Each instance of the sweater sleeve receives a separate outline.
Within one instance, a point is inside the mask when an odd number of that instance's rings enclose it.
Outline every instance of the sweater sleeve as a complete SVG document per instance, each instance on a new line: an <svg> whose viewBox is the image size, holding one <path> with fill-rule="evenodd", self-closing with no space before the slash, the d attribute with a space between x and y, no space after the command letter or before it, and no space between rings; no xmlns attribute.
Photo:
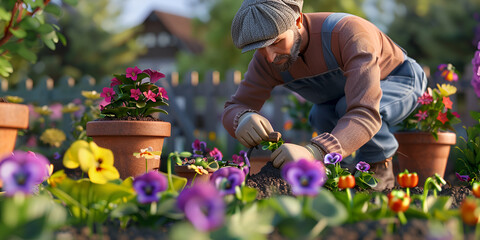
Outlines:
<svg viewBox="0 0 480 240"><path fill-rule="evenodd" d="M379 130L382 124L379 109L382 92L380 87L381 73L378 59L381 53L381 43L379 40L379 31L375 28L362 22L359 23L353 19L347 24L341 25L336 31L332 33L332 47L336 42L338 51L334 52L346 78L345 93L347 109L345 115L339 119L337 124L331 133L322 133L311 141L318 145L327 152L337 152L346 157L358 149L371 139Z"/></svg>
<svg viewBox="0 0 480 240"><path fill-rule="evenodd" d="M225 128L231 136L235 137L235 130L238 124L238 120L241 115L246 112L259 112L265 102L270 96L271 92L275 86L282 84L281 78L278 73L275 72L263 56L256 52L253 57L248 67L248 69L235 94L225 103L222 118L222 122Z"/></svg>

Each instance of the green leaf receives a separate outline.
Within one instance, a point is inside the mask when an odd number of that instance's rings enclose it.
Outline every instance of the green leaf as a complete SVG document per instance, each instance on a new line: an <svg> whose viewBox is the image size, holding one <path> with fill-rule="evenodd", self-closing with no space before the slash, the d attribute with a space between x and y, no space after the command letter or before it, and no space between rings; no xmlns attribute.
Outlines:
<svg viewBox="0 0 480 240"><path fill-rule="evenodd" d="M54 31L53 27L49 24L42 24L38 29L37 27L37 32L41 33L42 34L46 34L50 33Z"/></svg>
<svg viewBox="0 0 480 240"><path fill-rule="evenodd" d="M13 68L11 64L4 56L0 56L0 75L4 76L2 77L7 77L13 72Z"/></svg>
<svg viewBox="0 0 480 240"><path fill-rule="evenodd" d="M119 218L131 215L137 213L139 210L138 205L130 202L127 203L121 204L119 205L110 213L111 217L115 218Z"/></svg>
<svg viewBox="0 0 480 240"><path fill-rule="evenodd" d="M22 39L26 37L27 36L27 32L21 28L19 28L16 30L12 28L9 29L12 34L16 37L20 39Z"/></svg>
<svg viewBox="0 0 480 240"><path fill-rule="evenodd" d="M68 45L67 44L66 37L62 34L59 32L56 33L60 41L63 45L64 46Z"/></svg>
<svg viewBox="0 0 480 240"><path fill-rule="evenodd" d="M249 187L245 186L243 186L242 188L241 186L242 197L242 201L246 203L253 202L256 198L257 194L257 190L254 188Z"/></svg>
<svg viewBox="0 0 480 240"><path fill-rule="evenodd" d="M338 203L333 194L329 191L321 190L319 194L314 198L312 205L312 213L319 219L323 218L327 218L328 225L333 226L343 223L347 219L348 215L346 208L342 204Z"/></svg>
<svg viewBox="0 0 480 240"><path fill-rule="evenodd" d="M22 57L32 63L35 63L37 61L37 57L36 54L24 47L21 47L18 51L17 53Z"/></svg>
<svg viewBox="0 0 480 240"><path fill-rule="evenodd" d="M168 112L164 111L166 110L154 108L152 108L148 109L147 111L145 111L144 115L147 116L152 114L156 112L160 112L164 114L168 115Z"/></svg>
<svg viewBox="0 0 480 240"><path fill-rule="evenodd" d="M48 4L44 9L44 11L49 13L55 16L56 17L60 17L62 12L61 8L58 5L54 4Z"/></svg>
<svg viewBox="0 0 480 240"><path fill-rule="evenodd" d="M78 0L64 0L62 1L70 5L76 5L78 2Z"/></svg>
<svg viewBox="0 0 480 240"><path fill-rule="evenodd" d="M173 190L172 190L170 184L169 186L167 190L167 191L173 191L177 192L181 191L185 187L187 183L187 179L186 178L175 175L172 174L173 186ZM168 180L168 174L163 172L159 172L163 175L167 177Z"/></svg>
<svg viewBox="0 0 480 240"><path fill-rule="evenodd" d="M20 26L23 28L30 30L34 30L38 28L41 24L37 18L25 18L21 21Z"/></svg>
<svg viewBox="0 0 480 240"><path fill-rule="evenodd" d="M8 21L10 19L11 15L12 14L4 9L5 8L0 7L0 20L3 20Z"/></svg>

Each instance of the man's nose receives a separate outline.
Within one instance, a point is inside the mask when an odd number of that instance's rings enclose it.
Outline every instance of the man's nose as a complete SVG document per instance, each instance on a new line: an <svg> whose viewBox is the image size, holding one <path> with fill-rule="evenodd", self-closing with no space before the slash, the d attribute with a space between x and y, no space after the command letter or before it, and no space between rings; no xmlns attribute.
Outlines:
<svg viewBox="0 0 480 240"><path fill-rule="evenodd" d="M261 52L267 60L268 62L273 63L276 56L275 52L273 51L274 50L268 47L266 47L261 49L263 51Z"/></svg>

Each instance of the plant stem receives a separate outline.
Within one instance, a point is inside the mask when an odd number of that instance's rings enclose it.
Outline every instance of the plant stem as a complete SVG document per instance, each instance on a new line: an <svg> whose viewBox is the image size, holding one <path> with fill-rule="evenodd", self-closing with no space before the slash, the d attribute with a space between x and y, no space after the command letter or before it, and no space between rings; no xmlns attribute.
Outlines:
<svg viewBox="0 0 480 240"><path fill-rule="evenodd" d="M398 214L397 214L401 224L404 225L407 223L407 220L403 212L398 212Z"/></svg>
<svg viewBox="0 0 480 240"><path fill-rule="evenodd" d="M146 169L145 173L149 172L148 171L148 167L147 164L148 166L148 161L146 157L145 159L145 163L146 167L145 171Z"/></svg>
<svg viewBox="0 0 480 240"><path fill-rule="evenodd" d="M347 196L349 203L349 208L348 210L350 214L353 208L353 200L351 192L351 189L349 188L346 189Z"/></svg>
<svg viewBox="0 0 480 240"><path fill-rule="evenodd" d="M410 188L407 187L406 189L406 193L409 198L410 196Z"/></svg>
<svg viewBox="0 0 480 240"><path fill-rule="evenodd" d="M174 191L178 193L175 189L173 183L172 175L171 170L171 159L169 156L167 159L167 168L168 180L170 188Z"/></svg>
<svg viewBox="0 0 480 240"><path fill-rule="evenodd" d="M321 218L317 223L312 229L308 235L308 239L314 239L324 230L327 225L327 221L326 218Z"/></svg>

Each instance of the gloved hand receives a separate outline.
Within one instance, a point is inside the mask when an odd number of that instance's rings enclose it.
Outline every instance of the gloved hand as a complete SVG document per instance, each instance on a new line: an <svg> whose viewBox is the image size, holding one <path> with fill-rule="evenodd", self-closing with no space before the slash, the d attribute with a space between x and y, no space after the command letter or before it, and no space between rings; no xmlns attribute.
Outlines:
<svg viewBox="0 0 480 240"><path fill-rule="evenodd" d="M268 134L274 131L269 121L264 117L256 113L248 112L240 116L238 125L235 134L236 139L243 145L248 148L256 146L263 140L265 141L268 140Z"/></svg>
<svg viewBox="0 0 480 240"><path fill-rule="evenodd" d="M271 154L271 159L274 167L279 168L283 167L287 163L293 161L297 161L303 158L309 160L313 160L311 161L318 160L323 161L324 155L323 151L316 147L311 144L308 144L304 147L296 144L284 143L276 150Z"/></svg>

